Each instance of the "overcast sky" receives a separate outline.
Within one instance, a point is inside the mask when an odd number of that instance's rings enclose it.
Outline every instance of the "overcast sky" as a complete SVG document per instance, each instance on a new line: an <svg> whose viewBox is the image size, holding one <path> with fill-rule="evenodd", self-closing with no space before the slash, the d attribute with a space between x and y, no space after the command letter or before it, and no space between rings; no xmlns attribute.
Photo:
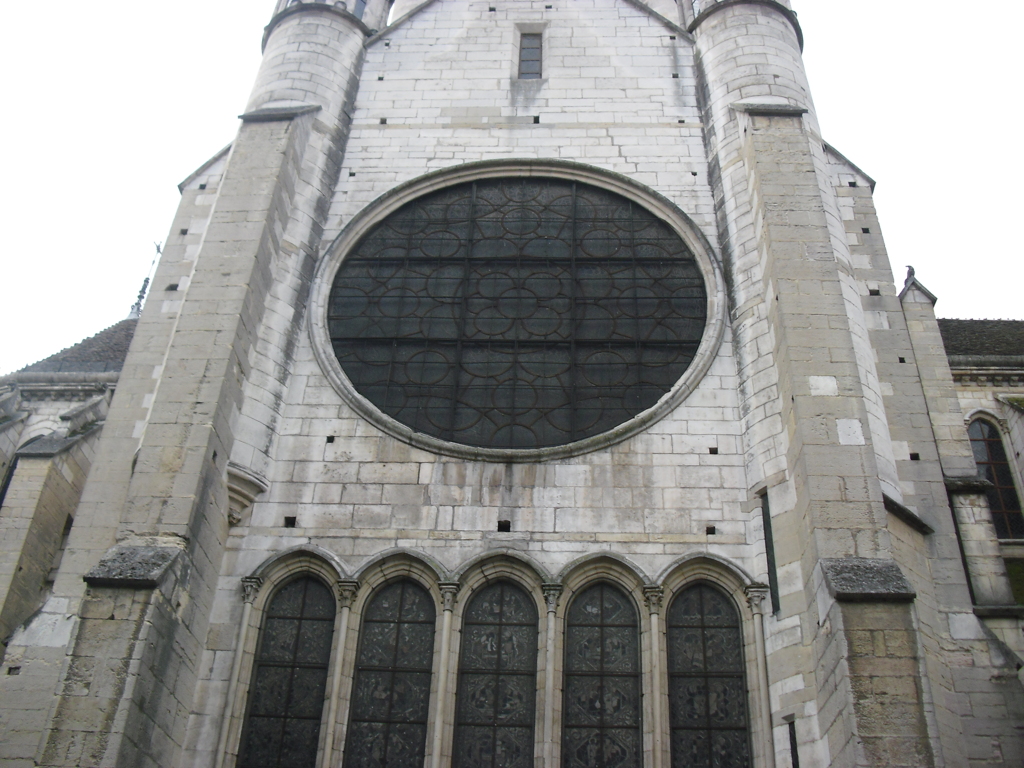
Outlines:
<svg viewBox="0 0 1024 768"><path fill-rule="evenodd" d="M5 8L6 33L0 61L7 116L0 128L8 154L2 187L5 240L0 266L0 374L45 357L126 317L154 257L154 242L164 241L178 200L177 183L232 139L260 60L260 38L273 6L273 0L180 0L148 3L108 0L101 4L61 0L55 3L9 3ZM907 264L915 265L918 278L939 297L939 316L1023 319L1019 184L1024 168L1020 150L1019 30L1024 27L1024 3L998 0L976 14L968 4L939 0L794 0L806 38L805 58L824 138L877 180L876 203L898 283Z"/></svg>

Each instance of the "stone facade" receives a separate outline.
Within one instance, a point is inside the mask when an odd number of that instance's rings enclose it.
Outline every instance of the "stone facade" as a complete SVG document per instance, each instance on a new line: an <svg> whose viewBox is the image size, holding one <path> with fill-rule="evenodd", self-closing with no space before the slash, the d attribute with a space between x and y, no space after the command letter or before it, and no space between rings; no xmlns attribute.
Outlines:
<svg viewBox="0 0 1024 768"><path fill-rule="evenodd" d="M575 765L564 741L569 609L588 586L611 583L632 601L639 619L639 766L689 765L674 741L679 697L667 624L672 609L694 584L710 585L739 615L746 752L731 751L728 764L758 766L1017 766L1024 760L1024 637L1010 579L1024 549L997 538L965 426L983 411L1005 431L1018 484L1024 439L1018 362L948 358L932 295L913 277L896 286L872 204L873 181L820 137L801 59L802 31L787 1L411 0L334 3L281 1L265 33L263 61L236 140L181 184L182 201L122 368L72 360L0 379L0 456L6 472L0 509L0 634L6 638L0 682L0 766L236 766L256 696L254 679L274 595L303 575L330 586L337 601L314 764L340 767L347 750L357 662L370 605L383 586L404 578L420 585L437 605L423 761L432 768L457 763L456 720L464 617L473 594L496 580L517 584L537 607L538 656L531 766ZM708 293L705 333L687 375L657 405L592 441L533 452L499 451L427 439L377 411L353 386L336 358L328 322L334 276L350 249L400 206L456 184L495 178L542 178L584 183L614 192L653 213L692 250ZM542 77L518 78L521 35L542 35Z"/></svg>

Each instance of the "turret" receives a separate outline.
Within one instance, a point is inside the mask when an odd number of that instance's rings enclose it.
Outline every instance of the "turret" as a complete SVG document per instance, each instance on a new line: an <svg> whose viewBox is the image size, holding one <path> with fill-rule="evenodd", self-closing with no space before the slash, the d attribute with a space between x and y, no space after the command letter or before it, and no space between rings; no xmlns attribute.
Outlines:
<svg viewBox="0 0 1024 768"><path fill-rule="evenodd" d="M323 108L322 120L340 119L343 105L354 98L364 39L385 22L390 5L389 0L356 0L353 7L342 0L327 2L302 2L298 0L279 0L275 13L267 27L263 41L264 57L247 108L247 113L257 109L314 105Z"/></svg>
<svg viewBox="0 0 1024 768"><path fill-rule="evenodd" d="M793 732L801 741L827 743L834 766L857 765L857 737L868 743L875 735L866 721L877 702L851 694L861 683L854 672L828 657L832 632L855 632L864 618L845 604L840 584L857 572L866 585L858 598L869 604L887 604L879 629L899 631L911 621L907 602L895 607L886 591L890 586L905 595L913 591L892 555L886 507L903 502L891 438L857 272L813 108L801 56L802 32L789 3L770 0L685 0L684 21L696 38L698 86L724 260L729 278L743 405L751 495L762 500L767 556L775 573L786 573L787 586L776 593L775 606L780 623L804 616L798 654L768 660L777 680L793 675L819 675L846 696L858 722L837 718L813 690L791 698L788 710L774 713L776 747L786 741L781 718L795 719ZM925 752L928 743L909 726L892 734ZM924 717L920 697L906 703L914 718Z"/></svg>

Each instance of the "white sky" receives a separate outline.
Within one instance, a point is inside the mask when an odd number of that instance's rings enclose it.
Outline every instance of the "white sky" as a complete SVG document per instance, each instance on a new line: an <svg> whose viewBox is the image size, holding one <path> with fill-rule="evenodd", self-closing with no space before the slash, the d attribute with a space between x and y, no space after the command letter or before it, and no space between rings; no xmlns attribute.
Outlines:
<svg viewBox="0 0 1024 768"><path fill-rule="evenodd" d="M8 154L2 188L5 240L0 265L0 375L39 360L126 317L154 255L153 243L164 241L178 200L177 183L232 139L260 60L260 36L273 8L273 0L177 0L166 2L60 0L50 4L9 3L5 11L6 40L0 50L0 79L8 108L0 129ZM806 38L805 58L824 138L877 180L876 203L898 283L907 264L915 265L918 278L939 297L938 314L947 317L1024 318L1019 213L1024 162L1020 151L1019 30L1024 28L1024 4L1001 0L976 13L968 3L937 0L794 0Z"/></svg>

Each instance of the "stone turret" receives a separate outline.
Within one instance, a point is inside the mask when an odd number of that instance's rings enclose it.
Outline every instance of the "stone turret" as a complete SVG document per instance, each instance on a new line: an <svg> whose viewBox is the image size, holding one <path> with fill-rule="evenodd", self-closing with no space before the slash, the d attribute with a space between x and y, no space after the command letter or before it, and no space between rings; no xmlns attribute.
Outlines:
<svg viewBox="0 0 1024 768"><path fill-rule="evenodd" d="M791 580L776 605L779 620L805 615L802 659L792 662L792 672L831 678L858 717L868 718L873 702L853 699L856 675L827 657L831 635L820 627L854 628L862 618L829 599L842 591L835 585L855 571L866 579L863 600L888 605L887 585L899 580L904 595L911 591L892 557L884 500L902 502L889 427L857 278L801 58L802 32L788 3L695 0L683 9L697 45L698 82L720 237L730 283L746 438L750 491L761 494L771 511L776 567ZM830 745L832 765L857 765L858 725L838 714L820 688L803 709L812 716L797 723L804 739L815 733ZM901 738L923 755L929 751L923 727L923 699L906 702L913 714ZM885 621L895 633L909 622L907 602L886 609ZM861 724L859 738L874 750L869 726Z"/></svg>

